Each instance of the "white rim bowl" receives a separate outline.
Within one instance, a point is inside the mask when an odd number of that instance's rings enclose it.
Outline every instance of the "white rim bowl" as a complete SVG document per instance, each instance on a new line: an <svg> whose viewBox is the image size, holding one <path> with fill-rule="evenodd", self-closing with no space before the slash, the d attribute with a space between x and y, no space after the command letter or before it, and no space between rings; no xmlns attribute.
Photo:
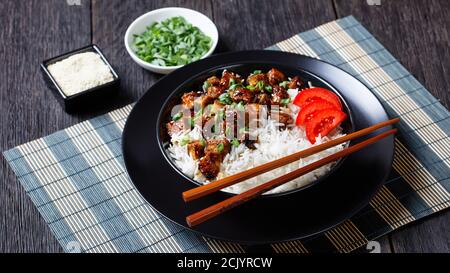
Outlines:
<svg viewBox="0 0 450 273"><path fill-rule="evenodd" d="M218 42L218 31L216 26L208 17L201 13L191 9L174 7L170 7L168 8L164 8L153 10L142 15L133 21L126 31L124 39L125 46L128 53L137 64L145 69L162 74L167 74L183 66L184 65L174 66L160 66L149 63L139 58L134 51L132 46L134 37L132 36L135 34L140 34L145 32L147 26L148 26L155 22L160 22L172 17L179 16L185 17L186 21L199 28L203 33L211 38L211 47L206 54L205 54L200 58L202 59L210 56L215 49Z"/></svg>

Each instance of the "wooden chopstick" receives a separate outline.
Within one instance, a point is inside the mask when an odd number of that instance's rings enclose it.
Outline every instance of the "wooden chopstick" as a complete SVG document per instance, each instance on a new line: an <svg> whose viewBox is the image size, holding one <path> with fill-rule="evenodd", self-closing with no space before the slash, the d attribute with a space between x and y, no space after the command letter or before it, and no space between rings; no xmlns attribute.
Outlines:
<svg viewBox="0 0 450 273"><path fill-rule="evenodd" d="M303 175L309 172L332 162L338 159L360 150L367 146L376 142L388 136L396 133L397 129L393 129L356 144L336 153L314 162L308 165L267 182L242 193L227 199L186 217L186 221L189 226L192 227L204 222L233 208L242 204L272 189Z"/></svg>
<svg viewBox="0 0 450 273"><path fill-rule="evenodd" d="M309 156L350 140L366 135L378 129L398 122L401 118L396 118L382 122L366 128L327 142L301 151L274 161L269 162L250 169L201 186L189 190L182 193L182 196L185 202L191 201L218 191L229 186L233 185L253 177L280 167L298 160Z"/></svg>

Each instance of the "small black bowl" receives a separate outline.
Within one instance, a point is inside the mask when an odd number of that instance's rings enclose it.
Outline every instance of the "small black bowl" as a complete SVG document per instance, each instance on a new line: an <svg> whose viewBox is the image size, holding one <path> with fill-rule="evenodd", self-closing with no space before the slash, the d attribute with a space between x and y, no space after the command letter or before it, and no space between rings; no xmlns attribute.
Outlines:
<svg viewBox="0 0 450 273"><path fill-rule="evenodd" d="M103 103L106 99L116 95L119 89L120 83L120 78L97 45L92 44L87 46L86 46L43 61L41 64L41 71L45 82L48 88L52 90L55 97L63 107L66 112L71 113L82 110L86 110L91 106L96 106ZM67 58L73 55L86 52L93 52L98 54L110 70L115 80L106 83L83 91L73 95L68 96L64 93L51 74L47 67L52 64Z"/></svg>

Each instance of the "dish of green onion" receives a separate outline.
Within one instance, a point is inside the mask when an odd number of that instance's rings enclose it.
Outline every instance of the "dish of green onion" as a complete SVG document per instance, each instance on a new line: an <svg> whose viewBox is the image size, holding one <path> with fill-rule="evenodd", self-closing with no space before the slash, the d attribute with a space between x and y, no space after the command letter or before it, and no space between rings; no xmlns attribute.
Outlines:
<svg viewBox="0 0 450 273"><path fill-rule="evenodd" d="M135 34L133 42L134 50L139 58L149 63L160 66L173 66L184 65L198 60L209 51L212 45L212 41L210 37L206 36L198 27L194 26L188 22L182 17L172 17L161 22L156 22L146 28L146 31L140 34Z"/></svg>

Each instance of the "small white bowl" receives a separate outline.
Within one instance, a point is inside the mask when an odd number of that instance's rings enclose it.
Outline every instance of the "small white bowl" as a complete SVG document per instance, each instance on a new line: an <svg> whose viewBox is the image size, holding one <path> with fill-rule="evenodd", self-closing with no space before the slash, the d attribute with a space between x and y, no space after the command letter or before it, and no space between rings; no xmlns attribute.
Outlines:
<svg viewBox="0 0 450 273"><path fill-rule="evenodd" d="M167 74L183 66L184 65L174 66L160 66L149 63L139 58L135 53L133 49L133 35L145 32L146 27L156 22L160 22L172 17L181 16L185 18L188 22L197 27L206 35L210 37L212 42L211 47L207 53L200 58L204 58L210 56L217 46L218 40L218 31L215 25L208 17L201 13L190 9L174 7L167 8L162 8L151 11L142 15L132 22L132 23L128 28L125 34L124 41L127 52L137 64L145 69L162 74Z"/></svg>

